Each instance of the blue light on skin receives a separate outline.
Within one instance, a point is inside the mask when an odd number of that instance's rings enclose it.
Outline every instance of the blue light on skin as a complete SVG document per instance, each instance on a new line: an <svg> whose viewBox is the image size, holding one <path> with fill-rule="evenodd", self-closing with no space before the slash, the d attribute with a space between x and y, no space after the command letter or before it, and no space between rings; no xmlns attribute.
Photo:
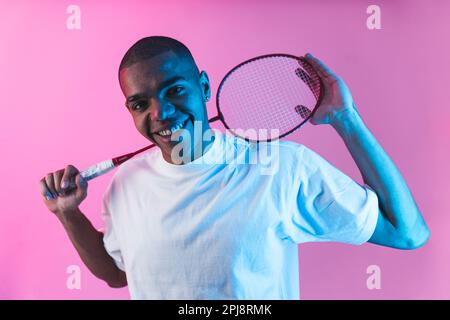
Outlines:
<svg viewBox="0 0 450 320"><path fill-rule="evenodd" d="M318 73L325 88L321 104L311 119L312 124L330 124L342 138L353 159L358 167L365 183L376 192L379 202L379 208L377 224L374 232L369 242L384 246L401 249L415 249L421 247L429 240L430 232L403 177L394 163L366 126L357 110L350 91L345 82L321 61L308 53L305 57L310 64Z"/></svg>
<svg viewBox="0 0 450 320"><path fill-rule="evenodd" d="M122 91L126 99L125 103L133 119L136 128L144 137L154 143L160 148L165 161L174 164L171 154L173 149L179 142L169 137L164 137L156 133L165 127L180 121L184 124L183 128L192 138L189 148L184 148L185 152L190 152L191 156L186 158L193 160L202 155L210 146L214 139L208 140L203 140L206 131L210 129L206 107L205 98L210 96L210 84L207 74L203 71L199 73L195 63L190 57L180 57L171 51L167 51L148 59L136 63L120 71L119 78ZM194 121L202 121L202 135L194 134ZM194 152L200 148L202 152Z"/></svg>
<svg viewBox="0 0 450 320"><path fill-rule="evenodd" d="M47 200L52 200L56 198L49 192L51 191L45 190L45 196Z"/></svg>

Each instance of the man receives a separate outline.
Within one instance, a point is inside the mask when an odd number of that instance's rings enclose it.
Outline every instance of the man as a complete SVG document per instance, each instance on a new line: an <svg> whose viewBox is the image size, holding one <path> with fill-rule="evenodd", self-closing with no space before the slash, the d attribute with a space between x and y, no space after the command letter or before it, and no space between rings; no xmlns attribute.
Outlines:
<svg viewBox="0 0 450 320"><path fill-rule="evenodd" d="M232 138L215 130L211 133L205 108L211 92L207 73L199 71L190 51L178 41L165 37L149 37L140 40L128 50L120 65L119 79L128 110L139 133L159 147L123 164L116 173L104 196L102 213L106 229L105 235L96 230L78 208L87 195L87 184L72 165L45 176L40 182L41 193L47 206L62 223L81 258L93 274L113 287L128 286L133 299L299 299L297 244L310 241L335 241L356 244L367 242L400 249L413 249L422 246L429 238L429 231L402 176L364 124L354 105L351 94L345 83L318 59L309 54L305 57L323 80L325 94L321 104L311 120L312 124L330 124L342 138L361 172L365 185L360 186L305 146L280 140L278 153L271 158L279 164L279 170L272 175L261 175L259 164L239 164L216 160L230 154L246 156L256 152L255 144ZM172 138L184 131L192 138L183 150L183 162L175 161L173 151L178 142ZM194 123L202 123L202 134L194 134Z"/></svg>

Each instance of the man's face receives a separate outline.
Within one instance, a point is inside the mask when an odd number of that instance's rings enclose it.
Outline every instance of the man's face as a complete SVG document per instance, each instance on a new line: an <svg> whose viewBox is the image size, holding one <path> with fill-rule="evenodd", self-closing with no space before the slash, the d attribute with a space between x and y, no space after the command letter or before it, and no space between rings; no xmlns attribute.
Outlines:
<svg viewBox="0 0 450 320"><path fill-rule="evenodd" d="M126 98L126 105L133 118L137 130L145 137L160 147L166 161L171 162L171 150L178 142L170 138L172 134L176 137L178 130L185 129L185 134L190 134L192 142L190 147L196 144L201 137L194 137L194 121L202 121L203 132L209 129L206 111L205 96L209 94L209 84L207 76L203 71L199 76L195 63L189 58L178 57L175 53L169 51L135 64L120 71L120 82L122 90Z"/></svg>

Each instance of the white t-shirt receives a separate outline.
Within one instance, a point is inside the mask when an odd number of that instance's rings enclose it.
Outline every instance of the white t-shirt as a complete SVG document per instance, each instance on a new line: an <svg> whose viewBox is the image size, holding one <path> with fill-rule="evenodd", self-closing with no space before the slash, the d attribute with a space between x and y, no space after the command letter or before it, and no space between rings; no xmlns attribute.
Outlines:
<svg viewBox="0 0 450 320"><path fill-rule="evenodd" d="M314 241L334 241L355 244L365 243L374 232L378 215L378 201L375 193L366 186L361 186L339 171L318 155L301 144L283 141L263 145L247 142L215 130L215 141L203 156L185 165L173 165L164 160L160 150L156 148L126 162L117 171L104 195L102 210L105 226L104 245L118 267L126 272L131 299L299 299L298 255L297 244ZM253 156L264 153L259 162Z"/></svg>

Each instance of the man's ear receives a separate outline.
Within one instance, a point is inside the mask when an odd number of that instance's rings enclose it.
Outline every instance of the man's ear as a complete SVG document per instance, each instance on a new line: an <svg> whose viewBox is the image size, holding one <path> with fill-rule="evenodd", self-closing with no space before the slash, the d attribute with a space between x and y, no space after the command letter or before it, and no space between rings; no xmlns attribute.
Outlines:
<svg viewBox="0 0 450 320"><path fill-rule="evenodd" d="M204 101L206 102L210 100L211 93L211 89L209 79L207 74L205 71L201 71L200 76L200 84Z"/></svg>

